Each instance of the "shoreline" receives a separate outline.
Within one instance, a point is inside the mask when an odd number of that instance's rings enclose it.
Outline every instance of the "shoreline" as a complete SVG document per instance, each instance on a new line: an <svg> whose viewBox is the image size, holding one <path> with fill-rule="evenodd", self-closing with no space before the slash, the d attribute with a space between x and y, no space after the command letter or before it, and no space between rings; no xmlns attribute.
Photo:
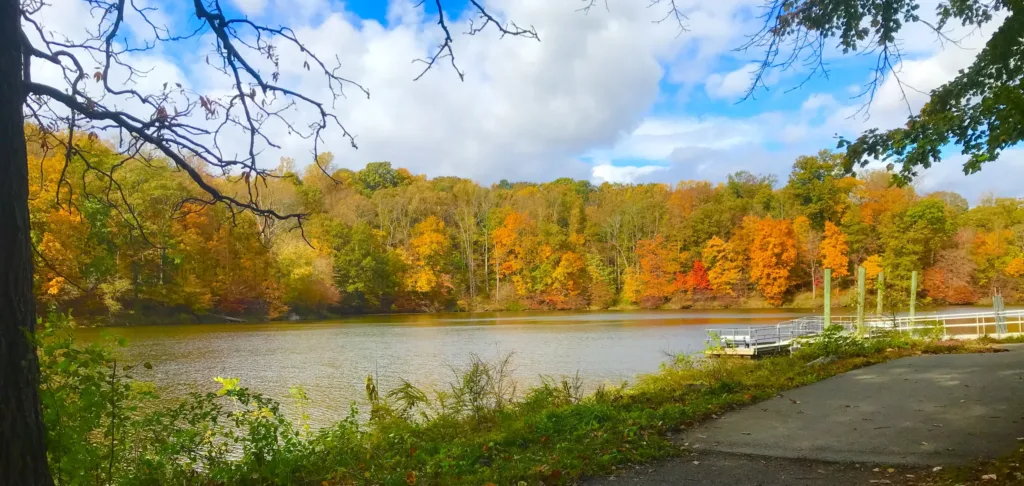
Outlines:
<svg viewBox="0 0 1024 486"><path fill-rule="evenodd" d="M406 312L384 313L303 315L296 314L270 319L265 316L231 316L219 314L189 315L150 314L126 319L111 320L76 317L79 328L109 328L188 325L217 325L230 324L245 325L277 323L282 324L356 320L378 317L387 319L424 317L463 316L470 319L476 316L527 315L568 315L635 312L652 313L679 311L684 312L719 311L767 311L781 313L820 313L823 308L794 305L784 305L776 307L764 306L752 300L749 305L697 306L676 306L668 305L652 308L619 305L606 308L587 309L551 310L544 309L462 310L438 312ZM918 306L917 311L926 313L944 309L990 309L990 305L977 304L949 305L939 305ZM838 316L856 313L852 306L832 305L833 311L839 310ZM1008 303L1008 308L1020 307L1024 304Z"/></svg>

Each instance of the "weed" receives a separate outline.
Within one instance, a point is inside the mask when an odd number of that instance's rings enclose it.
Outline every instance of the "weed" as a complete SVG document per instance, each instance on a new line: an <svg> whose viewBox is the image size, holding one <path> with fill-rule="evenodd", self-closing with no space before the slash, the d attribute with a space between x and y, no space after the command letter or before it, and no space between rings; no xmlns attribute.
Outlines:
<svg viewBox="0 0 1024 486"><path fill-rule="evenodd" d="M309 398L299 386L291 390L300 415L294 423L283 415L277 402L245 388L237 379L219 377L220 391L189 395L173 406L157 407L152 386L131 379L131 366L116 362L107 347L78 347L59 329L66 320L55 316L39 335L42 393L51 466L59 485L98 484L262 485L275 484L324 485L359 484L570 484L587 475L609 473L625 465L667 457L679 452L666 437L671 431L722 412L862 366L923 352L962 352L986 348L970 343L929 344L892 331L869 339L852 337L831 329L793 355L760 360L676 358L664 364L658 372L638 378L634 384L604 385L586 396L581 376L543 379L540 385L519 395L512 374L512 355L490 362L474 357L466 367L454 369L451 383L437 390L424 390L406 382L383 394L371 376L365 385L371 404L370 421L362 423L354 404L345 418L322 430L309 430L305 413ZM811 368L806 363L820 356L835 356L835 361Z"/></svg>

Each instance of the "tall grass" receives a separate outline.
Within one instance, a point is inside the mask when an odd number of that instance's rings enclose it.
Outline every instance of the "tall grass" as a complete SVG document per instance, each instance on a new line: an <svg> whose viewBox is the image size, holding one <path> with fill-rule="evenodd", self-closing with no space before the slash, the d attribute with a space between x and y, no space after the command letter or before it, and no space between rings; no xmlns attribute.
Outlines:
<svg viewBox="0 0 1024 486"><path fill-rule="evenodd" d="M290 391L300 413L294 421L284 416L278 402L254 392L232 378L219 378L219 392L189 395L173 406L157 405L154 388L131 377L135 364L117 362L108 347L75 345L66 331L67 319L53 315L39 335L43 401L52 470L59 485L109 484L126 485L306 484L315 485L370 484L398 485L501 484L565 484L586 475L610 472L624 465L670 456L679 452L667 433L729 409L774 396L781 391L817 381L854 368L920 352L964 352L969 345L940 346L898 335L866 340L828 333L793 355L760 360L676 358L631 385L605 386L585 395L581 377L543 378L537 387L519 391L511 377L512 355L491 362L475 356L467 366L453 370L452 382L438 389L421 389L408 382L382 393L368 376L366 389L371 408L368 421L361 421L354 404L348 415L326 429L310 430L304 416L309 401L300 387ZM810 360L831 355L836 361L808 367Z"/></svg>

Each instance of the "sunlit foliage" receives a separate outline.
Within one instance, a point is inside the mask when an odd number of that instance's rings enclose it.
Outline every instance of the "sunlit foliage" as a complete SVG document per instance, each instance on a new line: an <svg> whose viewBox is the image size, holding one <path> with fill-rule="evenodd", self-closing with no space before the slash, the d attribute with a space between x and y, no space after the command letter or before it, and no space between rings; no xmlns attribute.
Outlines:
<svg viewBox="0 0 1024 486"><path fill-rule="evenodd" d="M919 271L921 297L940 303L977 303L998 291L1013 303L1024 289L1024 207L1018 199L986 197L973 207L953 192L918 195L911 187L892 187L890 174L868 171L855 179L841 175L839 158L827 151L797 160L786 185L778 188L774 177L741 172L729 176L725 182L685 181L673 187L662 184L601 184L562 179L547 183L505 182L488 187L457 177L426 178L382 161L359 170L339 169L331 153L319 155L320 167L299 168L285 158L261 187L261 203L282 212L307 214L302 223L265 219L201 203L180 171L161 159L125 159L97 137L79 137L79 153L89 154L90 166L35 138L29 142L32 226L36 260L36 295L42 306L75 310L83 320L146 321L156 318L178 321L206 315L248 318L309 317L368 312L411 312L483 309L574 309L640 306L736 305L755 297L773 305L785 305L804 291L819 300L824 268L832 270L834 288L853 285L856 266L865 266L869 289L882 271L894 301L907 298L911 272ZM226 194L248 189L237 176L208 174L204 177ZM113 172L117 185L95 174L96 168Z"/></svg>

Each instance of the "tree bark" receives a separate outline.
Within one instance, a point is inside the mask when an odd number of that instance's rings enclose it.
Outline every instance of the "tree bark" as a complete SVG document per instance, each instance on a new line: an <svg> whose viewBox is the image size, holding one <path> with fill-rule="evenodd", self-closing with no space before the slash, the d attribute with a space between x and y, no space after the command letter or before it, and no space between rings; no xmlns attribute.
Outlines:
<svg viewBox="0 0 1024 486"><path fill-rule="evenodd" d="M33 290L33 269L29 228L27 159L24 132L21 41L20 4L19 0L0 0L0 483L30 486L53 484L48 468L45 444L45 435L38 393L39 370L35 347L30 340L36 319Z"/></svg>

